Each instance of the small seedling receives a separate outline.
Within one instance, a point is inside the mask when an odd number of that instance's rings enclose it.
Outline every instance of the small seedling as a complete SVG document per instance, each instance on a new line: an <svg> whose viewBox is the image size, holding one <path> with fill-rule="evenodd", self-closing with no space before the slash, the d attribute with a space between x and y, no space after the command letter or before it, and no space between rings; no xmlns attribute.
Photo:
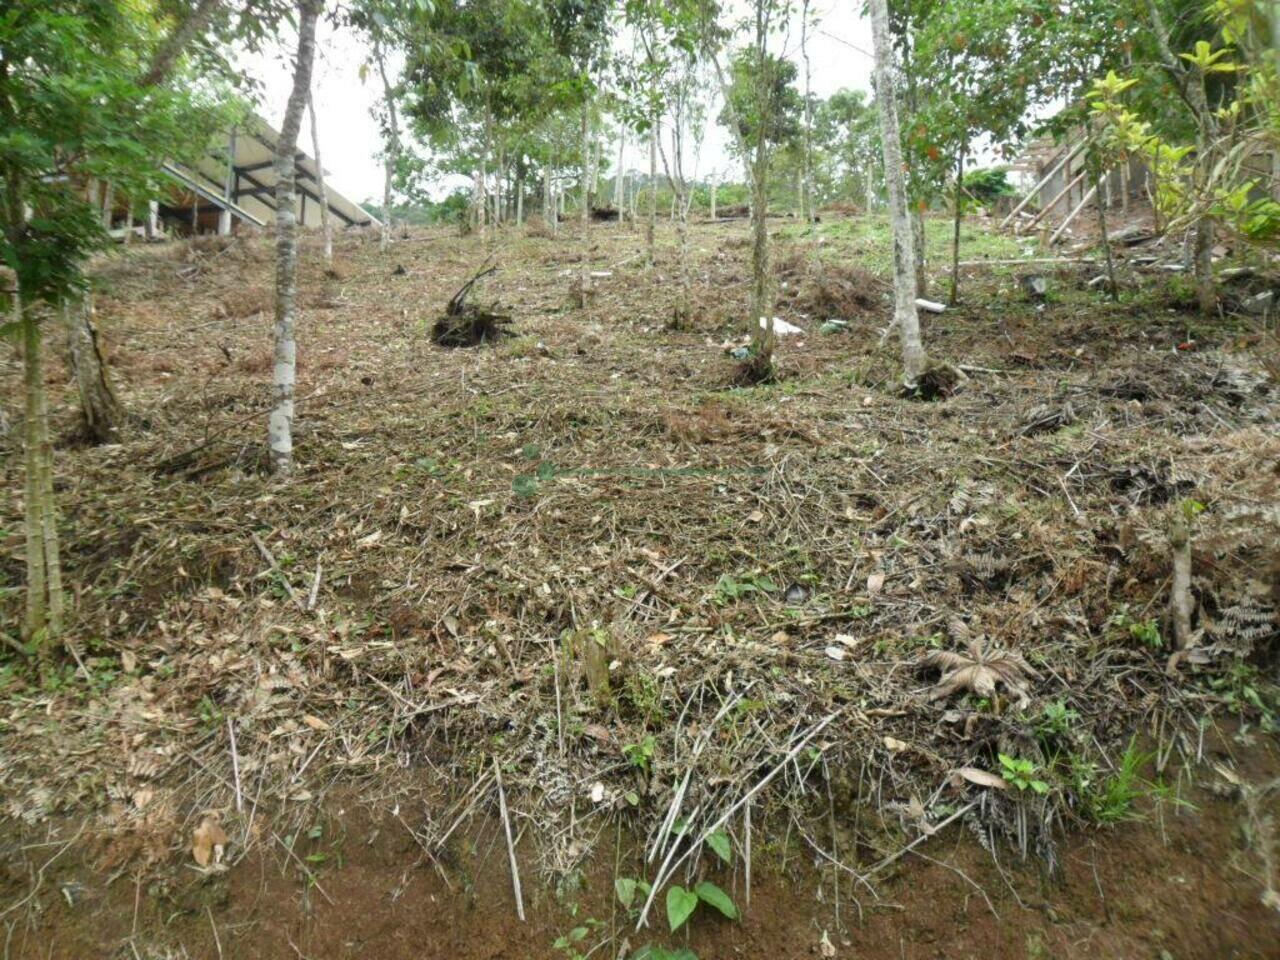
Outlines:
<svg viewBox="0 0 1280 960"><path fill-rule="evenodd" d="M739 914L731 898L717 885L708 881L702 881L692 890L687 890L679 885L674 885L668 889L666 900L667 915L670 929L674 933L686 923L694 913L700 903L705 903L714 908L729 919L737 919Z"/></svg>
<svg viewBox="0 0 1280 960"><path fill-rule="evenodd" d="M640 742L627 744L622 747L622 752L630 764L639 769L647 775L650 771L652 758L656 747L656 739L651 735L646 737Z"/></svg>
<svg viewBox="0 0 1280 960"><path fill-rule="evenodd" d="M712 601L722 606L754 593L772 593L779 589L776 583L766 576L750 574L739 577L724 573L717 582Z"/></svg>
<svg viewBox="0 0 1280 960"><path fill-rule="evenodd" d="M1003 753L998 755L1001 768L1001 774L1006 781L1021 791L1029 789L1038 794L1047 794L1050 788L1048 783L1036 777L1039 768L1033 761L1023 758L1015 758Z"/></svg>

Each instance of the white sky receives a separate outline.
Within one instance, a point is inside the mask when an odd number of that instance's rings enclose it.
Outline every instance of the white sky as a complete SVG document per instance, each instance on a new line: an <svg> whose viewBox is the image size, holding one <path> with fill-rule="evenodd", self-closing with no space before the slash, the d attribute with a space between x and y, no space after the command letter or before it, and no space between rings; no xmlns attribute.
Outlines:
<svg viewBox="0 0 1280 960"><path fill-rule="evenodd" d="M334 187L355 202L382 195L382 170L377 158L381 137L375 114L382 86L374 70L363 83L359 76L360 65L369 59L369 49L358 34L348 29L337 31L324 19L319 25L313 87L317 110L322 159ZM811 91L824 98L842 88L870 90L872 66L870 24L860 17L855 0L813 0L810 8L820 23L811 27L808 44L812 70ZM289 59L296 44L294 36L285 36L277 48L266 55L243 58L243 68L263 84L264 98L258 109L278 129L292 83ZM707 132L697 170L699 177L714 171L737 178L738 167L727 152L728 134L714 121L719 109L718 103L708 110ZM771 41L775 50L781 43L785 54L802 68L800 53L800 18L797 10L787 34ZM309 125L303 120L299 148L311 154ZM625 167L641 165L633 147L629 147ZM616 161L616 150L610 156L610 166ZM399 58L391 58L391 66L397 67ZM692 158L687 158L688 169L693 170ZM797 81L803 88L803 72Z"/></svg>

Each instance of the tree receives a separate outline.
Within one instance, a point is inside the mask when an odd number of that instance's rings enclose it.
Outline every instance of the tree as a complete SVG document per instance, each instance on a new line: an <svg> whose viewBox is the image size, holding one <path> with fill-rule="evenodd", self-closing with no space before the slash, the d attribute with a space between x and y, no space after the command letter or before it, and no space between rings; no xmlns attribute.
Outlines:
<svg viewBox="0 0 1280 960"><path fill-rule="evenodd" d="M879 106L882 145L892 231L895 299L894 321L902 346L904 388L915 391L926 366L927 360L922 344L915 301L917 295L912 224L908 211L892 66L892 56L887 0L869 0L872 22L875 58L874 76L877 102Z"/></svg>
<svg viewBox="0 0 1280 960"><path fill-rule="evenodd" d="M272 469L279 474L288 474L293 468L292 426L294 415L294 392L296 377L296 345L295 334L297 266L296 171L297 142L304 110L308 101L315 47L316 24L322 7L322 0L298 0L298 46L294 66L293 83L277 145L275 164L277 179L275 187L276 219L276 283L274 335L273 404L268 423L268 439Z"/></svg>
<svg viewBox="0 0 1280 960"><path fill-rule="evenodd" d="M580 101L581 121L581 181L582 203L580 214L583 246L579 284L579 293L582 306L587 307L590 296L590 271L586 247L589 242L590 204L589 188L591 155L590 122L593 99L597 89L596 75L607 61L609 46L608 22L613 0L545 0L553 47L570 67L569 85Z"/></svg>
<svg viewBox="0 0 1280 960"><path fill-rule="evenodd" d="M768 215L768 187L772 155L776 147L799 142L801 102L794 85L797 74L795 65L767 49L776 9L770 0L754 0L752 44L738 53L732 62L720 122L735 132L735 144L747 162L751 191L752 255L752 281L750 305L751 354L747 362L746 375L753 379L769 379L773 373L773 353L776 341L772 315L772 293L769 274Z"/></svg>
<svg viewBox="0 0 1280 960"><path fill-rule="evenodd" d="M62 632L65 609L42 352L42 321L87 290L84 266L90 253L107 242L100 210L88 201L86 186L92 179L112 183L129 197L152 197L159 192L163 159L190 160L205 149L207 133L222 124L219 99L206 88L173 79L185 45L205 28L217 5L202 1L175 22L150 5L63 0L11 0L0 13L0 174L4 197L0 210L0 255L13 277L7 290L11 320L0 331L18 338L23 352L26 421L24 441L27 590L23 635L28 642L54 641Z"/></svg>
<svg viewBox="0 0 1280 960"><path fill-rule="evenodd" d="M329 209L327 190L319 140L313 93L308 91L308 105L314 161L316 167L323 236L323 261L327 271L331 271L333 266L333 236L332 221Z"/></svg>
<svg viewBox="0 0 1280 960"><path fill-rule="evenodd" d="M814 178L818 192L827 197L837 196L862 198L868 212L874 207L883 183L881 148L876 107L862 91L839 90L825 101L818 101L814 113Z"/></svg>

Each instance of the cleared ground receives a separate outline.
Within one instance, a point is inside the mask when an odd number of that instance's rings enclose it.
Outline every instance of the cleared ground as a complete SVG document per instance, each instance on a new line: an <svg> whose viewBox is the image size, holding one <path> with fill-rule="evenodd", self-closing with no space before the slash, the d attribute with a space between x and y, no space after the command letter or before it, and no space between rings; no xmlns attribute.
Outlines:
<svg viewBox="0 0 1280 960"><path fill-rule="evenodd" d="M887 236L881 223L834 217L809 238L798 223L775 222L779 315L805 332L781 339L777 384L734 387L748 279L746 222L692 226L695 328L668 331L679 275L665 224L655 269L645 269L642 234L614 224L593 226L586 249L597 292L587 310L570 305L584 246L571 227L556 238L511 229L493 243L440 230L407 237L382 259L374 239L342 238L334 277L309 245L302 268L297 476L284 485L261 474L270 373L271 246L266 238L137 249L103 263L97 311L132 425L118 446L59 449L57 469L69 582L78 590L76 644L90 677L70 662L45 674L6 660L0 773L10 825L5 915L21 957L100 935L103 951L209 954L213 928L228 956L298 956L265 916L305 898L290 938L306 956L431 956L431 928L404 927L390 904L457 917L451 956L559 955L549 934L574 928L573 902L599 920L581 946L675 940L629 933L607 893L617 875L653 879L667 850L686 851L724 816L732 868L705 846L673 880L715 879L743 906L749 850L760 884L743 931L698 913L691 924L701 957L818 952L823 929L841 956L928 956L1022 948L1028 956L1160 954L1152 923L1180 938L1173 956L1264 956L1280 930L1260 898L1273 880L1274 838L1245 827L1274 809L1277 461L1274 331L1256 318L1196 319L1176 278L1125 269L1120 304L1091 287L1095 264L1051 268L1045 302L1029 300L1011 267L968 270L959 307L925 319L927 348L968 375L955 396L930 404L898 395L896 341L887 340ZM1168 518L1194 502L1196 597L1203 653L1167 675ZM429 335L449 296L486 263L499 267L475 295L513 317L512 338L445 351ZM938 696L929 654L970 648L1026 658L1028 704L1016 690ZM1107 905L1160 864L1205 863L1197 835L1221 853L1172 916ZM947 821L1017 866L1023 910L979 847L953 851L959 870L922 868L902 849ZM510 948L511 899L494 764L500 767L536 933ZM192 830L212 815L226 827L232 870L209 877L190 873ZM1085 909L1087 832L1141 812L1149 825L1113 827L1098 899ZM100 894L79 903L37 868L83 825L64 877ZM1017 257L1021 244L966 223L963 259ZM315 923L345 935L376 895L389 919L353 947L319 936ZM21 582L20 501L5 505L4 583ZM1068 878L1063 898L1086 922L1060 937L1053 883L1031 898L1037 872ZM128 886L142 926L98 925ZM956 908L930 942L913 914L938 901ZM4 448L7 489L20 490L16 437ZM1026 785L974 775L1012 776L998 755L1029 763ZM1174 838L1150 863L1116 853ZM1198 816L1211 782L1235 797ZM1115 923L1112 953L1092 951L1089 938ZM483 905L476 937L465 926L467 896ZM70 437L74 412L59 401L55 423ZM50 386L62 401L65 374L51 363ZM910 907L912 876L930 893ZM631 867L612 867L619 836ZM915 848L941 858L950 839ZM650 926L666 924L659 895Z"/></svg>

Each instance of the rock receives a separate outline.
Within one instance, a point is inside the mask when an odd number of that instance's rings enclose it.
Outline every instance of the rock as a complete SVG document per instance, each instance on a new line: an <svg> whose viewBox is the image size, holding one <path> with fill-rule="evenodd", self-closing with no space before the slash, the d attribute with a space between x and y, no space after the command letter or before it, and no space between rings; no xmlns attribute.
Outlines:
<svg viewBox="0 0 1280 960"><path fill-rule="evenodd" d="M1245 311L1252 314L1263 315L1271 311L1275 302L1275 293L1271 290L1266 290L1244 300L1241 306Z"/></svg>
<svg viewBox="0 0 1280 960"><path fill-rule="evenodd" d="M1043 300L1047 293L1047 278L1041 274L1027 274L1019 278L1020 286L1028 297L1035 300Z"/></svg>

